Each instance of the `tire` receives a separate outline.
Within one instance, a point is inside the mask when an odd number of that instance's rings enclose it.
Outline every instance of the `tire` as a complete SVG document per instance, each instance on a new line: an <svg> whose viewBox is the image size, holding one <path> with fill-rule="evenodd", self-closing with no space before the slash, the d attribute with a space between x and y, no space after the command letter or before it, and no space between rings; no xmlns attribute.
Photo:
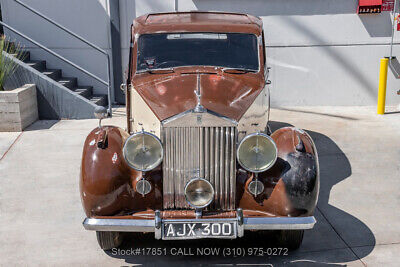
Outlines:
<svg viewBox="0 0 400 267"><path fill-rule="evenodd" d="M123 238L122 234L119 232L103 232L97 231L96 234L98 243L101 248L101 249L106 250L110 250L110 249L119 247L121 245Z"/></svg>
<svg viewBox="0 0 400 267"><path fill-rule="evenodd" d="M282 230L278 232L278 241L280 246L284 248L288 248L290 250L295 250L299 248L302 243L303 238L304 234L304 230Z"/></svg>

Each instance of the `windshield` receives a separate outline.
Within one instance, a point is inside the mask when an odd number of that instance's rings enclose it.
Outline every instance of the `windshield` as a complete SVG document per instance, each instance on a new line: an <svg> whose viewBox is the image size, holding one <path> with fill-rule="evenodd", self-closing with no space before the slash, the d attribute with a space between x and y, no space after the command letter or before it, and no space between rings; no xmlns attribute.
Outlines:
<svg viewBox="0 0 400 267"><path fill-rule="evenodd" d="M164 33L160 34L144 34L139 37L138 46L137 72L155 69L172 68L180 66L210 66L257 71L259 70L257 38L254 34L230 33Z"/></svg>

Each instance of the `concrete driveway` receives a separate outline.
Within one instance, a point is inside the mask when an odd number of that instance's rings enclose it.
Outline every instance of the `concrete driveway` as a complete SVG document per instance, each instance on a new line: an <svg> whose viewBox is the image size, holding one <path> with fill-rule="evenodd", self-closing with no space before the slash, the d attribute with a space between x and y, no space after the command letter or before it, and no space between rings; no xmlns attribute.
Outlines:
<svg viewBox="0 0 400 267"><path fill-rule="evenodd" d="M154 241L151 235L138 240L129 235L119 251L103 252L98 246L94 232L85 231L81 224L84 217L80 202L78 183L80 160L84 139L91 129L97 126L97 120L63 121L39 121L22 133L0 133L0 264L5 266L16 265L20 266L81 265L106 266L125 265L145 265L154 266L169 265L212 264L228 266L234 265L273 266L287 265L302 266L399 266L398 257L400 244L400 113L393 113L382 116L375 115L375 108L316 108L296 108L290 109L275 109L271 111L272 128L293 125L307 130L315 140L320 157L321 187L316 216L318 222L313 230L307 231L301 248L286 255L267 255L266 247L274 247L273 236L250 233L243 238L232 241L208 240L181 242ZM123 110L118 109L112 119L105 120L105 124L125 125ZM200 256L196 248L211 248L215 255ZM231 254L247 254L244 256L223 256L223 248L230 248ZM264 256L248 254L261 247L265 249ZM155 257L159 252L168 254Z"/></svg>

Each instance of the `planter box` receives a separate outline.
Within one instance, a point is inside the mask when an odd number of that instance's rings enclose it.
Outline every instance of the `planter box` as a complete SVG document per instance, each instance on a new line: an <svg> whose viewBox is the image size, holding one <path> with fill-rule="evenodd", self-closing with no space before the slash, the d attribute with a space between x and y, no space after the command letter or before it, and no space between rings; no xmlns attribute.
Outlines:
<svg viewBox="0 0 400 267"><path fill-rule="evenodd" d="M7 91L0 91L0 131L6 132L10 132L21 131L34 122L38 119L38 112L36 92L36 86L33 84L28 84L21 87L13 90Z"/></svg>

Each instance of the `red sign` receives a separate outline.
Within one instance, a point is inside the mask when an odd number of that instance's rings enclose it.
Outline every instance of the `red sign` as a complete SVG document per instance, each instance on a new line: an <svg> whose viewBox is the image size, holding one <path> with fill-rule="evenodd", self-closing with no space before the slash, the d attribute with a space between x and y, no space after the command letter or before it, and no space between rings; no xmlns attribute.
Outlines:
<svg viewBox="0 0 400 267"><path fill-rule="evenodd" d="M394 0L383 0L382 3L382 11L393 11L394 5Z"/></svg>

